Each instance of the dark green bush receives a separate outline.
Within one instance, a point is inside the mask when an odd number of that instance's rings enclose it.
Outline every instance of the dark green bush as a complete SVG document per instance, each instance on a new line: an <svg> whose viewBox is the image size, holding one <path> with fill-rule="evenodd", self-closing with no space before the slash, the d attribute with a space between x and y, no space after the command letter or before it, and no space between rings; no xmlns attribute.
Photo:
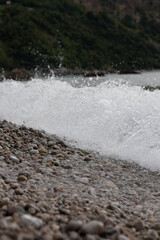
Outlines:
<svg viewBox="0 0 160 240"><path fill-rule="evenodd" d="M103 69L109 68L122 69L139 69L160 68L160 24L153 19L148 19L142 10L142 18L140 23L136 23L129 15L120 21L116 20L110 15L105 12L101 12L97 14L87 11L81 6L70 0L22 0L14 0L11 5L7 6L2 2L0 5L0 68L10 69L16 67L24 67L28 69L34 68L37 66L44 68L49 65L52 67L58 67L61 62L64 67L70 68Z"/></svg>

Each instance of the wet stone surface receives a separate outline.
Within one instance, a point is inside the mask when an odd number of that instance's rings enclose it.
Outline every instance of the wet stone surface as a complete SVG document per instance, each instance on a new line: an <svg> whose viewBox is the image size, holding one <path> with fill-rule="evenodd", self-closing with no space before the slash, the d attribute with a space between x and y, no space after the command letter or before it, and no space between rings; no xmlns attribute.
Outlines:
<svg viewBox="0 0 160 240"><path fill-rule="evenodd" d="M12 124L6 121L0 121L0 239L5 240L35 240L39 239L46 240L99 240L103 239L114 240L131 240L142 239L146 240L150 239L156 240L160 239L160 171L151 171L135 164L102 157L95 153L83 150L70 146L54 135L49 135L44 132Z"/></svg>

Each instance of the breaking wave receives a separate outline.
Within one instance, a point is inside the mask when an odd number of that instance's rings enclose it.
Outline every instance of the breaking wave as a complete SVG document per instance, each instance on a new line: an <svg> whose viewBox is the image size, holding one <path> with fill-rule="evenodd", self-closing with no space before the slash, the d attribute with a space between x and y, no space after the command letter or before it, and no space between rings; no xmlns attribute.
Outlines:
<svg viewBox="0 0 160 240"><path fill-rule="evenodd" d="M89 87L84 85L80 87L74 87L71 78L59 78L51 77L47 79L34 79L30 82L24 83L13 81L5 81L0 84L0 120L4 119L19 124L23 124L38 129L42 129L49 133L55 134L61 137L65 137L70 141L74 141L80 148L91 149L97 151L104 155L129 161L133 161L143 166L153 169L160 169L160 91L145 91L139 86L135 86L128 84L124 84L123 81L115 82L113 79L110 81L103 79L102 83ZM74 82L81 80L79 79L74 78Z"/></svg>

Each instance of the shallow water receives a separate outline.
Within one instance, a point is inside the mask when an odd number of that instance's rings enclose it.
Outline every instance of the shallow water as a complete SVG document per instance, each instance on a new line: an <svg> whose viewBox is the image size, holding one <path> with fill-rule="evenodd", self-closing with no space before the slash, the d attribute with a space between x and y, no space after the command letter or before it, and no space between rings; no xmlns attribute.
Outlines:
<svg viewBox="0 0 160 240"><path fill-rule="evenodd" d="M137 75L120 75L114 74L99 78L67 77L49 77L45 79L34 79L30 82L24 83L12 81L7 81L0 83L0 120L5 119L18 124L23 124L52 133L56 134L61 137L65 137L70 141L80 147L98 151L102 154L109 156L136 162L144 166L154 169L160 169L160 90L152 92L143 90L141 86L146 85L160 85L160 72L150 72Z"/></svg>

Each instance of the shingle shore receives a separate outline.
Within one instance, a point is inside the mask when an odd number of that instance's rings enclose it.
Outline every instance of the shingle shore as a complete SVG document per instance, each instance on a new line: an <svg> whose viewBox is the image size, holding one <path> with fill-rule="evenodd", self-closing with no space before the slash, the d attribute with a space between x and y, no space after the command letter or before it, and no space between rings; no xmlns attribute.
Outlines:
<svg viewBox="0 0 160 240"><path fill-rule="evenodd" d="M7 240L79 240L83 239L88 240L98 240L102 239L115 240L134 240L139 239L152 240L156 240L160 239L160 175L159 171L151 171L135 164L102 157L95 153L86 151L67 145L64 141L53 135L49 135L43 132L22 126L18 126L6 121L0 121L0 240Z"/></svg>

